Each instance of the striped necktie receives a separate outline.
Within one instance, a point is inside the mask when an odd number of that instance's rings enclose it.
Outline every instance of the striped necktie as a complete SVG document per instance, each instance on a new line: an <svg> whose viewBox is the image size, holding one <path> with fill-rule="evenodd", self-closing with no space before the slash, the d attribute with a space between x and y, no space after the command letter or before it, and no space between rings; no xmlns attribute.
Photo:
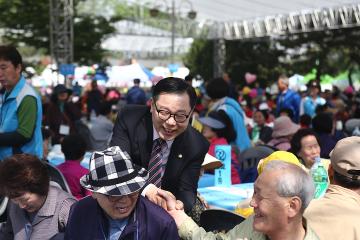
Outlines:
<svg viewBox="0 0 360 240"><path fill-rule="evenodd" d="M162 167L162 158L163 154L162 150L166 145L166 141L163 140L159 138L155 140L154 139L153 146L151 156L148 169L149 173L149 178L148 182L152 183L156 186L160 188L161 187Z"/></svg>

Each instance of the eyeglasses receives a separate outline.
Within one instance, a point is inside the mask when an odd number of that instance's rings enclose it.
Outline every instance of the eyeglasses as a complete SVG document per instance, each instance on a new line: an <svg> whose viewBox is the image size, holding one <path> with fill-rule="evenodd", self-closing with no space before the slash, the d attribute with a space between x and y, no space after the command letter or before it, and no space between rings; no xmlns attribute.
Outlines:
<svg viewBox="0 0 360 240"><path fill-rule="evenodd" d="M131 199L138 196L140 194L137 192L133 193L127 195L121 196L116 196L102 194L111 202L115 202L125 198L131 198Z"/></svg>
<svg viewBox="0 0 360 240"><path fill-rule="evenodd" d="M186 121L189 117L190 116L193 109L191 110L189 114L176 114L178 113L173 114L169 111L165 110L159 110L156 105L156 103L154 100L154 105L160 119L164 121L166 121L171 118L172 116L177 123L182 123Z"/></svg>

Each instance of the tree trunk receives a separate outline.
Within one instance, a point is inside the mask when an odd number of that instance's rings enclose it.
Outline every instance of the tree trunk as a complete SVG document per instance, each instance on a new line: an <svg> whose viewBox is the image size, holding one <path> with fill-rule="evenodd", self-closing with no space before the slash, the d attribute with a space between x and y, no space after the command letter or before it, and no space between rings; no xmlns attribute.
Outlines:
<svg viewBox="0 0 360 240"><path fill-rule="evenodd" d="M348 77L349 85L353 88L354 88L353 85L352 72L353 74L354 68L355 67L351 67L349 68Z"/></svg>

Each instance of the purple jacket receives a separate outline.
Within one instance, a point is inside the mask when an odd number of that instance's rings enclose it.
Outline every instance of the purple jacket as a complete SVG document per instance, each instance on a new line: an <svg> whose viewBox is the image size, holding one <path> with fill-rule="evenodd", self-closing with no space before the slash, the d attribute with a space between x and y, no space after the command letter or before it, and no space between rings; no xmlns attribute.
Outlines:
<svg viewBox="0 0 360 240"><path fill-rule="evenodd" d="M140 196L134 211L129 217L128 223L120 236L119 240L131 239L138 240L155 240L168 239L175 240L179 239L177 227L173 219L165 210L149 201L145 197ZM65 239L72 240L93 240L108 239L108 221L97 201L91 197L86 197L72 206L66 229Z"/></svg>

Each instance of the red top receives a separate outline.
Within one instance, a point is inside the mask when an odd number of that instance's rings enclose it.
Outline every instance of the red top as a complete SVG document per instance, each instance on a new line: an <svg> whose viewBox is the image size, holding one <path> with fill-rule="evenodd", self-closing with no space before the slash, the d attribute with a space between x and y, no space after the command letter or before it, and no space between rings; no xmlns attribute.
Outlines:
<svg viewBox="0 0 360 240"><path fill-rule="evenodd" d="M78 199L81 199L86 196L91 195L91 192L83 188L80 184L80 179L81 177L89 172L89 170L80 165L80 162L76 160L72 161L73 160L66 160L65 162L57 166L57 167L61 172L64 176L70 188L72 195Z"/></svg>

